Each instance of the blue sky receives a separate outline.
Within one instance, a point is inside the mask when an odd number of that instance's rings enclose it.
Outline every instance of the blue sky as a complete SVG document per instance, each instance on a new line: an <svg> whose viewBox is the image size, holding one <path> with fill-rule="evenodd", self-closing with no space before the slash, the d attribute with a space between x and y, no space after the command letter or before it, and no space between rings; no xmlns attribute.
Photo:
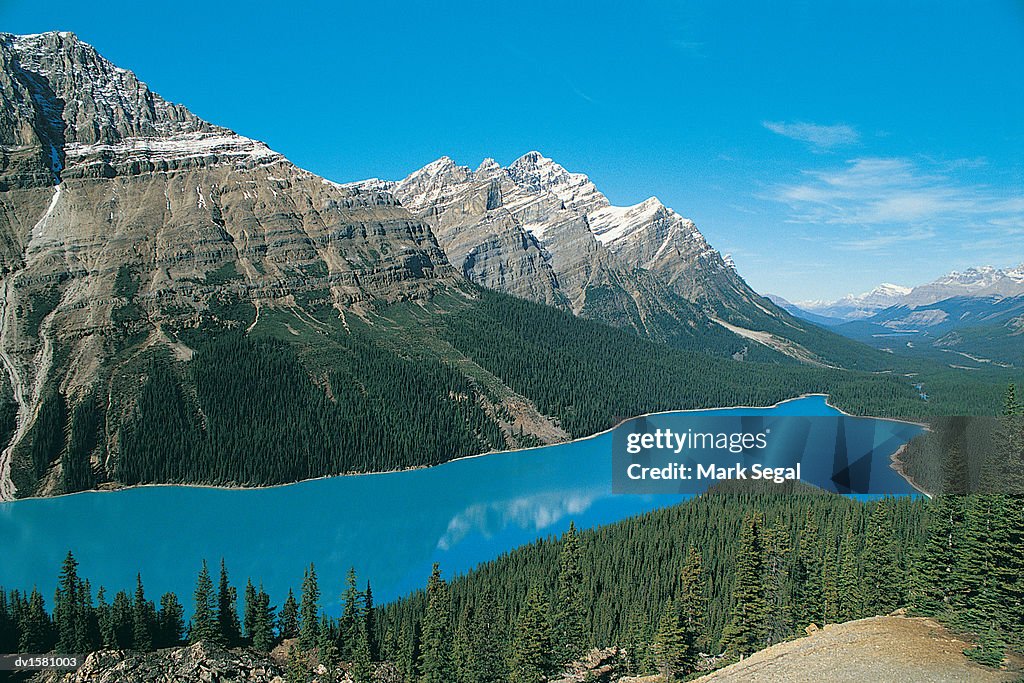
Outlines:
<svg viewBox="0 0 1024 683"><path fill-rule="evenodd" d="M733 254L740 271L756 289L793 299L832 298L886 281L913 285L970 265L1008 266L1024 259L1024 2L1004 0L969 2L614 2L395 3L221 2L198 5L148 5L111 0L100 5L72 1L0 0L0 30L18 33L71 29L121 67L132 69L157 92L213 122L265 141L303 167L340 182L372 176L398 178L444 154L474 168L486 156L505 163L534 148L572 170L586 172L614 203L634 203L653 195L695 221L715 248Z"/></svg>

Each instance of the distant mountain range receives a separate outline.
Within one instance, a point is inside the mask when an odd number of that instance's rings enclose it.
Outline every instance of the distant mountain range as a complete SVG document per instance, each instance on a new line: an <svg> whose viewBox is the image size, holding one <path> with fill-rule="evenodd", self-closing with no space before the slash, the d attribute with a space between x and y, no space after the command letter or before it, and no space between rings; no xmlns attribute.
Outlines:
<svg viewBox="0 0 1024 683"><path fill-rule="evenodd" d="M834 301L813 300L790 303L780 297L769 295L776 303L784 302L786 310L801 317L831 326L847 321L866 319L885 309L894 306L919 306L931 304L955 297L1012 297L1024 294L1024 263L1015 268L1001 269L988 266L970 268L962 272L955 271L926 284L910 287L884 283L866 293L846 296Z"/></svg>
<svg viewBox="0 0 1024 683"><path fill-rule="evenodd" d="M865 294L848 296L833 302L804 302L794 304L776 296L768 295L777 305L798 317L832 329L845 336L891 352L934 355L948 364L956 364L947 357L951 352L974 362L1005 364L1017 366L1024 365L1024 264L1013 269L999 269L987 266L951 273L932 282L912 288L889 284L884 284Z"/></svg>

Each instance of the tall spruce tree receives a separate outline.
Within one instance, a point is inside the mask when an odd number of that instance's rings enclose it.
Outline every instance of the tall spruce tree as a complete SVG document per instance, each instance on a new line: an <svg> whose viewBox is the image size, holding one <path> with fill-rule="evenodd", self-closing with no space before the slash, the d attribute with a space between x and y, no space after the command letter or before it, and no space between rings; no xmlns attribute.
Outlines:
<svg viewBox="0 0 1024 683"><path fill-rule="evenodd" d="M866 532L866 539L864 551L864 577L863 582L866 604L872 614L888 614L903 604L903 593L900 581L901 574L897 561L897 541L894 533L895 519L891 500L884 499L874 503Z"/></svg>
<svg viewBox="0 0 1024 683"><path fill-rule="evenodd" d="M426 613L423 620L420 656L420 671L422 683L451 683L453 674L452 661L452 630L451 599L449 587L441 576L439 565L435 563L427 587L427 604Z"/></svg>
<svg viewBox="0 0 1024 683"><path fill-rule="evenodd" d="M294 596L293 590L289 588L288 595L281 609L278 628L281 639L289 639L298 637L299 633L299 613L298 604Z"/></svg>
<svg viewBox="0 0 1024 683"><path fill-rule="evenodd" d="M351 673L355 683L372 683L374 671L371 655L370 640L365 621L361 620L356 625L356 631L352 648L351 664Z"/></svg>
<svg viewBox="0 0 1024 683"><path fill-rule="evenodd" d="M368 580L363 595L363 606L364 616L363 620L366 633L367 642L369 647L369 655L371 661L378 661L379 657L379 651L376 615L371 585Z"/></svg>
<svg viewBox="0 0 1024 683"><path fill-rule="evenodd" d="M553 616L554 662L555 666L563 666L579 658L584 652L586 645L585 617L586 613L583 596L584 582L580 544L574 522L570 522L569 528L562 540L562 547L559 558L559 572L557 582L557 595L556 608Z"/></svg>
<svg viewBox="0 0 1024 683"><path fill-rule="evenodd" d="M771 524L763 527L764 565L764 584L767 609L765 625L766 644L773 644L785 639L792 630L792 610L790 564L792 550L789 529L779 517Z"/></svg>
<svg viewBox="0 0 1024 683"><path fill-rule="evenodd" d="M299 610L300 616L298 641L299 649L307 653L317 646L320 631L319 624L319 607L320 593L314 564L310 564L310 566L304 573L300 606Z"/></svg>
<svg viewBox="0 0 1024 683"><path fill-rule="evenodd" d="M702 557L695 545L690 545L681 576L681 593L677 603L685 648L683 654L683 667L688 673L696 668L701 648L707 644L705 638L708 614L707 586Z"/></svg>
<svg viewBox="0 0 1024 683"><path fill-rule="evenodd" d="M155 624L155 610L151 602L146 599L141 578L141 574L137 574L137 583L134 598L132 613L133 648L142 651L147 651L153 648Z"/></svg>
<svg viewBox="0 0 1024 683"><path fill-rule="evenodd" d="M97 608L96 608L100 642L103 648L112 649L116 647L116 638L112 610L106 599L106 590L102 585L97 592Z"/></svg>
<svg viewBox="0 0 1024 683"><path fill-rule="evenodd" d="M163 594L160 599L160 607L157 620L158 626L157 631L159 635L156 643L157 647L173 647L181 644L184 634L184 610L176 595L171 592Z"/></svg>
<svg viewBox="0 0 1024 683"><path fill-rule="evenodd" d="M741 529L735 563L735 571L732 596L733 607L730 620L723 633L722 639L725 650L735 657L743 657L763 647L766 640L766 622L768 606L764 598L763 573L763 561L764 553L761 534L761 517L758 512L747 516L744 520Z"/></svg>
<svg viewBox="0 0 1024 683"><path fill-rule="evenodd" d="M546 678L551 668L551 629L548 617L548 606L539 588L535 586L529 590L525 605L515 625L509 660L509 683L542 683Z"/></svg>
<svg viewBox="0 0 1024 683"><path fill-rule="evenodd" d="M687 635L684 630L679 608L675 601L670 598L666 603L657 627L652 648L657 669L667 683L675 683L683 679L688 670L687 663Z"/></svg>
<svg viewBox="0 0 1024 683"><path fill-rule="evenodd" d="M343 659L353 659L361 622L364 617L361 601L362 597L357 587L357 578L354 566L350 567L346 575L345 588L341 597L343 609L339 625L339 636L338 649Z"/></svg>
<svg viewBox="0 0 1024 683"><path fill-rule="evenodd" d="M467 605L456 622L453 639L453 652L452 657L454 678L452 683L475 683L473 673L475 666L475 654L473 650L471 636L469 631L472 618L471 611Z"/></svg>
<svg viewBox="0 0 1024 683"><path fill-rule="evenodd" d="M222 642L229 646L236 646L241 640L241 629L237 609L237 594L235 588L230 585L225 562L223 557L220 564L220 570L217 605L217 620Z"/></svg>
<svg viewBox="0 0 1024 683"><path fill-rule="evenodd" d="M964 513L964 497L952 495L939 495L933 501L929 511L926 543L920 554L917 576L918 586L915 590L915 606L925 614L938 615L947 610L954 600L958 582L957 559L961 554Z"/></svg>
<svg viewBox="0 0 1024 683"><path fill-rule="evenodd" d="M246 584L243 594L243 616L242 623L244 639L251 644L253 640L257 607L257 594L255 586L252 583L251 578L248 578Z"/></svg>
<svg viewBox="0 0 1024 683"><path fill-rule="evenodd" d="M189 641L193 643L201 641L221 642L222 635L218 625L216 601L213 585L208 566L204 559L197 581L194 597L194 610L189 632Z"/></svg>
<svg viewBox="0 0 1024 683"><path fill-rule="evenodd" d="M812 623L824 623L824 602L820 536L819 526L812 510L808 509L798 541L797 559L794 571L793 591L794 619L797 627L802 628Z"/></svg>
<svg viewBox="0 0 1024 683"><path fill-rule="evenodd" d="M57 635L57 651L61 653L86 653L91 647L89 628L90 613L86 606L87 597L84 592L82 584L77 572L78 564L69 550L63 564L55 597L54 618Z"/></svg>
<svg viewBox="0 0 1024 683"><path fill-rule="evenodd" d="M20 620L20 635L18 647L21 652L30 653L44 653L49 651L54 643L52 623L45 609L45 603L41 593L37 589L33 588Z"/></svg>
<svg viewBox="0 0 1024 683"><path fill-rule="evenodd" d="M134 645L134 603L126 591L122 590L116 594L111 608L115 639L115 647L119 649L131 649Z"/></svg>
<svg viewBox="0 0 1024 683"><path fill-rule="evenodd" d="M497 604L492 590L486 589L478 599L476 609L472 612L471 625L469 631L472 644L472 680L476 683L502 683L506 680L505 639Z"/></svg>
<svg viewBox="0 0 1024 683"><path fill-rule="evenodd" d="M273 626L274 622L274 608L270 603L270 597L261 584L256 594L251 637L254 649L261 652L268 652L272 649L274 642Z"/></svg>

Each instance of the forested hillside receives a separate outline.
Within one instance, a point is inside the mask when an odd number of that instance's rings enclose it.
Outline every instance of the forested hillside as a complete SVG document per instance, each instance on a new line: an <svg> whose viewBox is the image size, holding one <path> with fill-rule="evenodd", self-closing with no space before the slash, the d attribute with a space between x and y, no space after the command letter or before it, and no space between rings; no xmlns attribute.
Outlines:
<svg viewBox="0 0 1024 683"><path fill-rule="evenodd" d="M985 664L998 665L1007 648L1024 648L1024 514L1019 499L994 494L861 502L833 495L794 491L791 495L719 490L681 505L594 530L566 533L520 548L448 584L437 567L422 592L381 608L373 606L372 589L350 572L344 585L322 586L312 565L288 596L272 596L248 581L241 599L222 562L218 575L204 564L196 581L195 614L185 615L176 595L148 598L142 580L116 593L88 584L70 554L64 564L52 612L38 590L0 591L0 652L87 652L101 647L144 650L203 640L266 651L288 638L294 681L304 681L313 661L346 668L358 683L368 682L382 661L401 681L439 683L443 681L539 683L592 646L619 645L629 653L625 665L631 672L661 672L676 681L716 652L718 665L800 634L809 623L820 625L888 612L901 607L938 617L977 638L978 646L965 654ZM330 617L321 614L320 597L323 591L342 594L343 613Z"/></svg>
<svg viewBox="0 0 1024 683"><path fill-rule="evenodd" d="M461 456L584 436L615 426L618 420L647 412L742 405L762 407L809 392L828 393L834 405L854 414L909 417L997 412L1006 374L976 375L930 365L902 366L898 359L890 372L863 372L805 366L776 353L778 362L742 361L655 344L629 332L494 292L477 290L475 298L439 297L429 304L395 304L362 317L338 317L336 309L307 302L306 309L264 310L257 320L254 308L227 303L198 328L166 328L163 333L174 343L137 346L127 336L114 373L87 393L63 394L56 383L46 386L34 424L19 444L13 475L21 495L74 492L102 485L173 482L230 485L268 485L333 474L385 470L436 464Z"/></svg>

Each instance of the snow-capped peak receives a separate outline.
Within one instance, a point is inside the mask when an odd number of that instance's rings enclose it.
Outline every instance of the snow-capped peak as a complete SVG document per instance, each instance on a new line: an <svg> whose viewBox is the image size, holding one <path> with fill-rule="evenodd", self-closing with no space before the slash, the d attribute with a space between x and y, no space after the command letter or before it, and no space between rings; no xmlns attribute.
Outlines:
<svg viewBox="0 0 1024 683"><path fill-rule="evenodd" d="M565 203L566 207L586 213L596 207L608 205L608 201L585 174L570 172L556 162L537 151L531 151L512 162L507 169L510 177L517 185L534 192L550 191Z"/></svg>

